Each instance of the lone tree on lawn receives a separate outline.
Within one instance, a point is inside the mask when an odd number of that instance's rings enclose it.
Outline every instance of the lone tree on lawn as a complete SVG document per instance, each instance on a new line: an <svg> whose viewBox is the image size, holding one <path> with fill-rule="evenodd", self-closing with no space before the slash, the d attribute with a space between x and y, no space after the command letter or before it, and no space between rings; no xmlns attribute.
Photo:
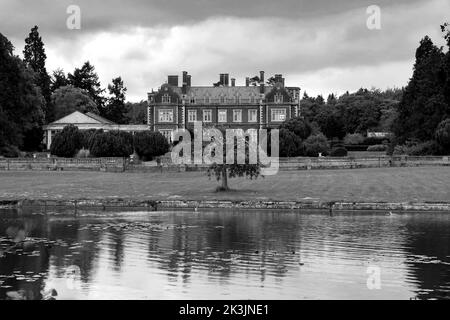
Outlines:
<svg viewBox="0 0 450 320"><path fill-rule="evenodd" d="M243 177L250 179L257 179L261 172L261 165L257 155L258 147L257 140L253 140L247 136L242 136L237 133L237 142L234 137L232 137L233 141L228 143L223 129L213 129L217 136L211 136L211 143L205 147L204 152L205 154L209 154L211 158L224 158L220 163L214 162L210 164L207 172L209 179L213 176L220 182L221 180L221 186L217 187L215 191L229 191L228 178ZM219 131L223 136L218 135ZM232 157L232 162L228 158Z"/></svg>

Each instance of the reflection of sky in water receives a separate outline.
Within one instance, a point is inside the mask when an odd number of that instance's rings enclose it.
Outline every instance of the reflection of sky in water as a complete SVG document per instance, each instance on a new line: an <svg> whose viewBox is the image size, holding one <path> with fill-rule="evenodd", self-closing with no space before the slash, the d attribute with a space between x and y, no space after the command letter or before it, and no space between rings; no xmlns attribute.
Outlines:
<svg viewBox="0 0 450 320"><path fill-rule="evenodd" d="M33 298L39 298L39 292L57 289L59 299L294 299L408 299L412 297L449 297L450 286L450 261L449 238L450 214L407 214L388 216L381 214L340 214L336 215L259 212L254 211L235 213L221 211L215 213L193 212L151 213L110 213L108 217L92 213L82 214L75 220L72 216L40 215L5 217L0 221L1 236L9 225L23 226L30 238L50 245L47 256L35 248L33 257L9 253L0 260L0 275L10 276L2 285L11 288L0 288L0 298L5 298L6 292L33 290ZM368 290L366 283L368 266L381 267L381 290ZM27 273L31 276L39 273L44 276L38 281L28 283L31 289L10 275Z"/></svg>

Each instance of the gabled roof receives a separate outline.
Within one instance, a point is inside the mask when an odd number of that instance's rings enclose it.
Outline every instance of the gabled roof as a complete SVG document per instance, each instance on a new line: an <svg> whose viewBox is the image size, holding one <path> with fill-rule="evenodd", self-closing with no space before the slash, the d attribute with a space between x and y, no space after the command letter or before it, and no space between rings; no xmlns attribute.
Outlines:
<svg viewBox="0 0 450 320"><path fill-rule="evenodd" d="M86 115L96 120L102 122L100 123L114 124L115 124L115 123L105 118L91 112L87 112L89 113L86 113Z"/></svg>
<svg viewBox="0 0 450 320"><path fill-rule="evenodd" d="M90 112L86 114L84 114L78 111L76 111L62 118L51 123L52 124L115 124L115 123L102 117L97 115Z"/></svg>

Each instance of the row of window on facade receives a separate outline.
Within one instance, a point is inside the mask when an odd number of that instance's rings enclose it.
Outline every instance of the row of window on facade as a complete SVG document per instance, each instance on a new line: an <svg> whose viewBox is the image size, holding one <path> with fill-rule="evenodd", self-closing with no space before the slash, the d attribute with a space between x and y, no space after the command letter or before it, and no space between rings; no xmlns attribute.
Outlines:
<svg viewBox="0 0 450 320"><path fill-rule="evenodd" d="M160 109L158 118L160 123L172 123L174 119L174 115L173 110L169 109ZM276 122L283 122L286 118L286 109L284 108L282 109L271 109L271 121ZM249 123L256 123L258 118L257 114L258 110L256 109L249 109L248 112L248 119L247 117ZM232 121L236 123L242 122L242 109L233 109L233 114ZM212 110L206 109L202 111L202 122L212 122ZM224 123L228 122L227 118L227 114L228 110L219 110L217 119L219 123ZM188 110L188 115L187 119L189 123L190 122L200 121L200 119L197 119L197 110Z"/></svg>
<svg viewBox="0 0 450 320"><path fill-rule="evenodd" d="M190 97L189 101L191 104L200 103L211 103L216 102L223 103L230 102L239 103L246 102L255 103L256 101L255 97L253 96L252 96L248 99L243 99L240 97L235 97L231 99L227 99L223 96L220 96L218 101L213 101L210 97L206 97L202 99L198 99L194 97ZM274 95L274 102L277 103L283 103L284 98L282 94L278 93ZM171 96L168 94L164 94L162 97L162 103L171 103Z"/></svg>

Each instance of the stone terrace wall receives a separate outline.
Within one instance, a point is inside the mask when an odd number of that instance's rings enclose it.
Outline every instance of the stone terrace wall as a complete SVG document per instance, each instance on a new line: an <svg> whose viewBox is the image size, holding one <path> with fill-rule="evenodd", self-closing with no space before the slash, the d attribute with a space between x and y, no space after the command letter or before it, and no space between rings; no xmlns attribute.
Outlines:
<svg viewBox="0 0 450 320"><path fill-rule="evenodd" d="M420 157L398 156L390 157L385 156L381 157L353 158L348 157L342 158L280 158L280 170L284 171L297 170L329 169L346 169L365 168L388 167L401 167L424 166L450 166L449 157Z"/></svg>
<svg viewBox="0 0 450 320"><path fill-rule="evenodd" d="M85 170L90 171L125 172L125 160L122 158L72 158L34 158L36 159L28 158L15 158L13 159L0 159L0 170L22 171L25 170L50 170L78 171Z"/></svg>
<svg viewBox="0 0 450 320"><path fill-rule="evenodd" d="M208 165L174 165L167 161L161 161L158 165L156 162L140 163L131 163L128 159L120 158L87 158L77 159L55 158L26 158L4 159L0 159L0 170L22 171L25 170L51 170L78 171L84 170L91 171L120 172L173 172L196 171L207 171ZM365 168L388 167L440 166L450 166L450 160L448 156L442 157L412 157L402 156L388 157L383 157L361 158L356 159L348 158L281 158L279 166L280 171L315 170L316 169L348 169Z"/></svg>

